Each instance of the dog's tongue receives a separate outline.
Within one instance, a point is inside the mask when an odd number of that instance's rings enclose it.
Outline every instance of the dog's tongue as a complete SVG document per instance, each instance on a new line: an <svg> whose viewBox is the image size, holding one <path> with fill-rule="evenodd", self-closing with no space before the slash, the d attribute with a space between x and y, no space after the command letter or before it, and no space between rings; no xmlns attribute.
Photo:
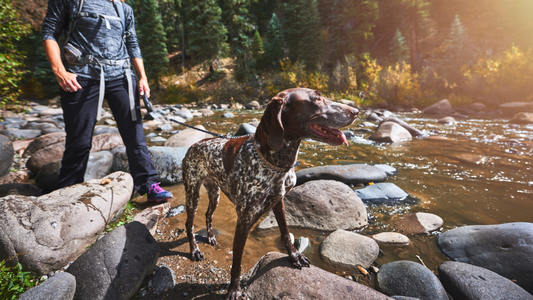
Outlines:
<svg viewBox="0 0 533 300"><path fill-rule="evenodd" d="M334 129L329 129L333 131L334 131L336 139L340 141L341 143L342 144L346 144L344 145L349 146L347 141L346 137L342 131Z"/></svg>

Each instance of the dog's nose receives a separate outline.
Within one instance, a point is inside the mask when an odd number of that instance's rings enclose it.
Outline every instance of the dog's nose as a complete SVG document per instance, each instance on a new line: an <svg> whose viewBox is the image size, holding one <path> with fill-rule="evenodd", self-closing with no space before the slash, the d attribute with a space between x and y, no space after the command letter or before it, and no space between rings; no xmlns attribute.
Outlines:
<svg viewBox="0 0 533 300"><path fill-rule="evenodd" d="M355 108L351 108L350 110L350 114L351 112L354 116L355 117L357 116L359 111Z"/></svg>

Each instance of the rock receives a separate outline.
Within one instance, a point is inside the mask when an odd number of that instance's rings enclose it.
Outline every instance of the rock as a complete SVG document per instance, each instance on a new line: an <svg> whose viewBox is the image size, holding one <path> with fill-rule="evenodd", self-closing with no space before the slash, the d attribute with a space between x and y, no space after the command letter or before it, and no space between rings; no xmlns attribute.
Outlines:
<svg viewBox="0 0 533 300"><path fill-rule="evenodd" d="M256 110L261 109L261 106L258 101L252 101L248 103L245 106L246 109L252 110Z"/></svg>
<svg viewBox="0 0 533 300"><path fill-rule="evenodd" d="M351 164L347 165L338 165L322 166L303 169L296 172L297 180L297 185L299 185L309 181L316 180L326 179L340 181L349 184L353 184L362 183L367 184L370 182L381 182L387 179L387 174L380 168L365 164Z"/></svg>
<svg viewBox="0 0 533 300"><path fill-rule="evenodd" d="M285 197L284 201L286 214L286 218L288 226L294 228L319 230L324 231L333 231L339 229L353 230L367 225L367 213L364 204L346 184L337 181L329 180L315 180L293 188ZM257 227L258 230L265 230L277 227L277 223L272 210L263 221Z"/></svg>
<svg viewBox="0 0 533 300"><path fill-rule="evenodd" d="M60 108L47 108L49 109L40 110L39 112L39 116L44 117L48 116L63 115L63 110Z"/></svg>
<svg viewBox="0 0 533 300"><path fill-rule="evenodd" d="M53 124L49 123L44 123L28 122L27 124L22 127L22 129L28 129L41 130L41 131L48 128L56 128L58 127Z"/></svg>
<svg viewBox="0 0 533 300"><path fill-rule="evenodd" d="M73 262L67 271L76 277L76 288L75 299L90 299L99 300L130 299L137 292L146 276L151 274L154 269L161 250L160 246L143 224L136 222L131 222L112 231L92 245L89 249Z"/></svg>
<svg viewBox="0 0 533 300"><path fill-rule="evenodd" d="M47 134L61 132L59 133L64 133L66 132L62 129L58 128L46 128L42 130L42 133L43 135Z"/></svg>
<svg viewBox="0 0 533 300"><path fill-rule="evenodd" d="M345 99L341 99L339 102L346 105L354 107L356 107L356 105L354 101Z"/></svg>
<svg viewBox="0 0 533 300"><path fill-rule="evenodd" d="M43 191L36 186L31 184L19 183L10 183L8 184L4 184L0 185L0 197L4 197L10 195L14 195L35 196L41 196Z"/></svg>
<svg viewBox="0 0 533 300"><path fill-rule="evenodd" d="M0 176L3 176L9 173L12 166L15 153L14 151L13 144L9 138L3 135L0 135Z"/></svg>
<svg viewBox="0 0 533 300"><path fill-rule="evenodd" d="M44 135L41 136L33 140L30 144L26 149L23 155L23 157L29 157L38 151L49 146L53 144L60 143L65 143L66 136L66 132L60 132L58 133L52 133Z"/></svg>
<svg viewBox="0 0 533 300"><path fill-rule="evenodd" d="M428 107L422 110L422 113L427 114L446 115L450 114L453 110L451 105L447 99L442 99L444 100L439 101Z"/></svg>
<svg viewBox="0 0 533 300"><path fill-rule="evenodd" d="M408 237L400 233L394 232L384 232L373 235L372 237L377 243L380 246L400 247L409 245L410 241Z"/></svg>
<svg viewBox="0 0 533 300"><path fill-rule="evenodd" d="M438 241L438 245L446 256L453 260L472 264L487 269L516 282L520 286L530 293L533 293L533 277L532 273L533 267L533 223L519 222L494 225L479 225L459 227L448 231L439 236Z"/></svg>
<svg viewBox="0 0 533 300"><path fill-rule="evenodd" d="M422 132L403 121L395 117L385 117L381 122L381 123L388 122L392 122L396 123L400 125L408 131L412 135L410 136L417 137L424 136L424 134Z"/></svg>
<svg viewBox="0 0 533 300"><path fill-rule="evenodd" d="M299 236L297 245L296 247L299 252L302 253L308 249L310 245L310 241L309 238L305 237L300 237Z"/></svg>
<svg viewBox="0 0 533 300"><path fill-rule="evenodd" d="M487 108L485 104L481 103L473 103L467 106L468 111L469 110L475 112L482 112L487 110Z"/></svg>
<svg viewBox="0 0 533 300"><path fill-rule="evenodd" d="M312 265L308 268L305 267L300 270L292 266L287 255L276 252L270 252L261 258L249 272L246 276L247 280L247 287L246 294L253 299L289 299L294 300L327 299L379 300L392 299L372 289L363 285L326 271Z"/></svg>
<svg viewBox="0 0 533 300"><path fill-rule="evenodd" d="M456 121L454 117L448 116L449 117L445 117L438 120L438 122L439 124L452 125L456 123Z"/></svg>
<svg viewBox="0 0 533 300"><path fill-rule="evenodd" d="M371 113L366 119L366 121L376 122L380 122L384 119L380 117L375 113Z"/></svg>
<svg viewBox="0 0 533 300"><path fill-rule="evenodd" d="M159 175L159 181L164 185L171 185L176 184L182 182L182 161L188 151L188 147L149 147L148 150L151 156L154 165Z"/></svg>
<svg viewBox="0 0 533 300"><path fill-rule="evenodd" d="M105 133L95 136L93 136L92 140L91 153L109 150L111 150L119 146L124 145L121 137L120 134L109 133Z"/></svg>
<svg viewBox="0 0 533 300"><path fill-rule="evenodd" d="M166 216L166 218L170 218L182 213L184 213L186 210L185 205L181 204L183 205L179 205L176 207L174 207L170 209Z"/></svg>
<svg viewBox="0 0 533 300"><path fill-rule="evenodd" d="M243 123L234 135L235 136L242 136L255 133L256 129L253 125L245 123Z"/></svg>
<svg viewBox="0 0 533 300"><path fill-rule="evenodd" d="M59 160L52 161L46 164L40 169L35 178L35 182L41 186L45 192L49 192L55 189L55 187L59 180L59 176L61 164L61 159L57 159Z"/></svg>
<svg viewBox="0 0 533 300"><path fill-rule="evenodd" d="M97 179L102 178L111 173L112 168L113 164L113 160L114 156L110 151L102 151L90 153L86 171L84 175L84 180L87 181L93 179Z"/></svg>
<svg viewBox="0 0 533 300"><path fill-rule="evenodd" d="M337 230L329 235L322 243L319 248L319 256L324 263L330 267L338 271L353 272L357 271L359 265L366 269L370 267L379 254L379 246L373 239L359 234L343 230Z"/></svg>
<svg viewBox="0 0 533 300"><path fill-rule="evenodd" d="M439 216L429 213L417 212L419 213L414 213L402 215L395 223L393 228L396 228L398 232L405 234L417 234L428 233L437 230L443 226L443 220Z"/></svg>
<svg viewBox="0 0 533 300"><path fill-rule="evenodd" d="M449 153L450 158L462 163L467 164L477 164L482 161L482 157L474 153L470 153L452 152L454 153Z"/></svg>
<svg viewBox="0 0 533 300"><path fill-rule="evenodd" d="M168 289L170 290L173 289L176 284L174 271L170 268L166 266L162 266L157 269L155 274L148 284L149 288L156 294L159 294L163 292Z"/></svg>
<svg viewBox="0 0 533 300"><path fill-rule="evenodd" d="M235 116L233 113L227 112L223 114L222 117L227 118L234 118Z"/></svg>
<svg viewBox="0 0 533 300"><path fill-rule="evenodd" d="M524 112L520 112L520 113L515 114L511 120L508 122L515 124L532 124L533 122L533 113Z"/></svg>
<svg viewBox="0 0 533 300"><path fill-rule="evenodd" d="M44 299L65 300L69 300L73 299L75 293L76 287L76 279L71 273L62 272L46 280L42 283L32 288L21 294L19 300L40 300Z"/></svg>
<svg viewBox="0 0 533 300"><path fill-rule="evenodd" d="M349 140L355 137L355 133L349 130L345 131L343 131L343 133L345 136L347 140Z"/></svg>
<svg viewBox="0 0 533 300"><path fill-rule="evenodd" d="M403 127L395 122L385 122L380 124L375 132L368 139L378 142L385 143L391 143L408 140L412 140L412 135Z"/></svg>
<svg viewBox="0 0 533 300"><path fill-rule="evenodd" d="M199 109L198 111L204 116L206 117L211 116L215 115L214 114L214 112L209 109Z"/></svg>
<svg viewBox="0 0 533 300"><path fill-rule="evenodd" d="M119 171L121 171L129 173L129 163L127 155L126 148L123 144L111 150L111 152L113 155L113 159L112 172Z"/></svg>
<svg viewBox="0 0 533 300"><path fill-rule="evenodd" d="M21 140L13 141L13 146L14 152L20 155L23 154L26 149L33 141L33 139L28 139L30 140Z"/></svg>
<svg viewBox="0 0 533 300"><path fill-rule="evenodd" d="M23 171L18 171L16 172L9 172L9 173L5 175L0 177L0 185L5 184L21 183L25 182L29 179L29 175L27 172Z"/></svg>
<svg viewBox="0 0 533 300"><path fill-rule="evenodd" d="M377 275L376 282L379 290L388 295L398 295L430 300L448 300L447 293L437 277L429 269L418 263L410 261L395 261L381 266L380 271Z"/></svg>
<svg viewBox="0 0 533 300"><path fill-rule="evenodd" d="M493 272L486 269L469 264L459 262L445 261L439 267L439 275L442 283L448 293L455 299L486 299L488 298L495 299L533 300L533 296L512 281Z"/></svg>
<svg viewBox="0 0 533 300"><path fill-rule="evenodd" d="M182 109L182 110L177 111L173 113L173 115L178 116L184 119L189 120L194 118L194 117L190 110L186 109Z"/></svg>
<svg viewBox="0 0 533 300"><path fill-rule="evenodd" d="M13 140L22 139L30 139L35 138L41 135L42 131L41 130L27 129L8 129L1 131L0 134L5 136Z"/></svg>
<svg viewBox="0 0 533 300"><path fill-rule="evenodd" d="M499 105L499 109L501 110L504 115L510 116L523 112L533 112L533 102L510 102Z"/></svg>
<svg viewBox="0 0 533 300"><path fill-rule="evenodd" d="M189 147L193 144L204 139L209 138L213 138L214 136L210 134L199 131L191 128L187 128L177 133L172 136L165 142L164 146L169 147ZM194 126L196 127L205 130L205 127L201 125Z"/></svg>
<svg viewBox="0 0 533 300"><path fill-rule="evenodd" d="M364 187L364 188L355 190L355 192L362 201L366 204L383 205L383 204L388 205L413 204L417 202L416 198L409 197L409 194L404 191L397 186L393 183L377 183Z"/></svg>
<svg viewBox="0 0 533 300"><path fill-rule="evenodd" d="M153 138L152 139L151 137L150 142L154 143L163 144L168 140L162 137L158 136Z"/></svg>
<svg viewBox="0 0 533 300"><path fill-rule="evenodd" d="M421 300L420 298L410 297L402 296L398 296L394 295L396 296L392 296L390 297L396 300Z"/></svg>
<svg viewBox="0 0 533 300"><path fill-rule="evenodd" d="M145 225L146 227L152 235L155 234L157 227L158 222L169 212L170 208L170 203L166 202L161 204L149 207L145 209L139 213L134 216L133 220Z"/></svg>
<svg viewBox="0 0 533 300"><path fill-rule="evenodd" d="M374 123L368 122L364 122L360 124L364 127L377 127L378 125Z"/></svg>
<svg viewBox="0 0 533 300"><path fill-rule="evenodd" d="M95 242L109 220L127 204L133 192L133 180L130 174L117 172L107 176L112 181L106 185L101 185L99 180L93 180L61 189L39 197L11 196L0 198L0 233L0 261L12 257L13 263L20 262L24 270L31 271L37 274L46 274L53 270L57 270L63 267L83 253L88 246ZM17 257L16 253L25 253Z"/></svg>
<svg viewBox="0 0 533 300"><path fill-rule="evenodd" d="M168 123L163 123L165 124L161 124L157 126L156 131L172 131L173 129L173 128L172 124Z"/></svg>
<svg viewBox="0 0 533 300"><path fill-rule="evenodd" d="M101 125L96 125L93 132L93 136L99 135L101 134L110 133L119 134L119 132L118 128L109 126Z"/></svg>
<svg viewBox="0 0 533 300"><path fill-rule="evenodd" d="M26 163L26 167L33 172L38 173L41 168L47 163L62 159L65 148L65 144L60 142L53 144L39 150L31 155L30 159Z"/></svg>
<svg viewBox="0 0 533 300"><path fill-rule="evenodd" d="M387 175L390 176L394 176L398 174L399 172L399 170L391 166L387 165L379 164L374 165L374 166L381 169L386 172Z"/></svg>

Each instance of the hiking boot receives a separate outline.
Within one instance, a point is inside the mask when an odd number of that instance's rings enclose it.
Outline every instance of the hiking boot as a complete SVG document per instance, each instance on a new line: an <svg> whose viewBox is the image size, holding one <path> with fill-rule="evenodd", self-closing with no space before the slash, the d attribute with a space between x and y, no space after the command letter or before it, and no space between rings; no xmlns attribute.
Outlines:
<svg viewBox="0 0 533 300"><path fill-rule="evenodd" d="M159 183L155 183L151 185L149 191L147 195L147 198L148 202L164 202L168 199L173 197L173 195L169 192L163 189L159 186L160 182Z"/></svg>

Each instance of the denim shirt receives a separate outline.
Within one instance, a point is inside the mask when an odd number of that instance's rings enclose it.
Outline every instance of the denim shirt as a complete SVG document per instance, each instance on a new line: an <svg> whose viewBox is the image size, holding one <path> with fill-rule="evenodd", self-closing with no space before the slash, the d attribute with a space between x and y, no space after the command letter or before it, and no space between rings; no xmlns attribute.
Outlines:
<svg viewBox="0 0 533 300"><path fill-rule="evenodd" d="M116 18L105 19L101 17L96 18L90 17L78 17L76 27L70 36L69 43L82 51L84 55L90 54L96 57L111 60L120 60L130 58L142 58L135 31L133 11L131 7L125 3L117 4L117 9L124 9L125 25L125 32L129 33L124 43L122 36L123 34L122 23L112 1L106 0L84 0L81 12L94 13L100 16L111 16ZM63 31L67 32L72 14L77 11L77 4L79 0L49 0L47 13L42 28L42 40L58 40ZM66 63L62 57L66 70L80 76L100 80L100 66L96 64L75 65ZM124 77L126 71L120 66L103 65L106 81L119 79Z"/></svg>

